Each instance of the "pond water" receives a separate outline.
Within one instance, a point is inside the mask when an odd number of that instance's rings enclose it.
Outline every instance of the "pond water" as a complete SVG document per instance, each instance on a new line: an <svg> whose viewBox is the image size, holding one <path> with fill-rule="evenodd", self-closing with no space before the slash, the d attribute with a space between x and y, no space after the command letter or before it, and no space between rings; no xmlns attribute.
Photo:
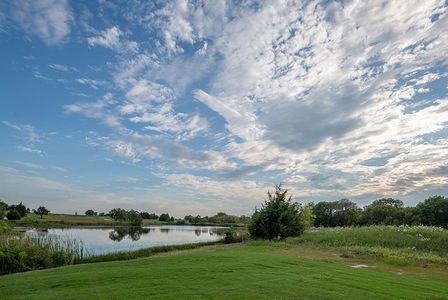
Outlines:
<svg viewBox="0 0 448 300"><path fill-rule="evenodd" d="M45 236L49 238L66 239L72 239L81 241L85 249L89 255L96 255L116 252L129 251L133 251L144 248L168 245L177 245L202 242L216 241L222 238L225 228L221 227L197 226L149 226L151 227L133 228L122 227L112 228L76 228L54 229L42 230L30 229L25 232L26 235L39 236Z"/></svg>

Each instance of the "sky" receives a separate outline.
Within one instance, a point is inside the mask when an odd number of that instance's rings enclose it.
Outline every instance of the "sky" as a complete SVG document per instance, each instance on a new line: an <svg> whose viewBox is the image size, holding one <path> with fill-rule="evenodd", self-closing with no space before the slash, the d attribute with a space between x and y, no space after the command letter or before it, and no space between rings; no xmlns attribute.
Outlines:
<svg viewBox="0 0 448 300"><path fill-rule="evenodd" d="M9 203L22 202L33 209L42 204L53 212L81 213L88 209L104 211L117 207L183 216L187 214L211 215L220 211L235 214L249 214L264 201L267 190L280 183L290 190L294 200L304 203L348 198L362 206L382 197L400 198L407 205L414 205L430 195L448 195L448 2L428 0L320 1L186 1L125 1L3 0L0 7L0 198Z"/></svg>

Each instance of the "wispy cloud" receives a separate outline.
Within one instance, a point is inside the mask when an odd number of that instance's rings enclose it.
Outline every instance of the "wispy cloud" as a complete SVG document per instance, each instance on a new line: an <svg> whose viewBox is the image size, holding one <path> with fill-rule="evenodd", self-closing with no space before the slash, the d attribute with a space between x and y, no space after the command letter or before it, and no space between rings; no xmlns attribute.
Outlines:
<svg viewBox="0 0 448 300"><path fill-rule="evenodd" d="M70 33L70 27L73 21L72 13L66 0L43 0L41 1L25 0L15 1L10 12L13 20L27 33L39 37L42 41L48 45L53 45L61 43Z"/></svg>
<svg viewBox="0 0 448 300"><path fill-rule="evenodd" d="M124 34L117 26L113 26L101 32L96 36L88 37L87 41L90 46L100 46L119 52L124 52L128 51L133 52L137 52L138 48L138 44L134 41L130 41L124 38Z"/></svg>

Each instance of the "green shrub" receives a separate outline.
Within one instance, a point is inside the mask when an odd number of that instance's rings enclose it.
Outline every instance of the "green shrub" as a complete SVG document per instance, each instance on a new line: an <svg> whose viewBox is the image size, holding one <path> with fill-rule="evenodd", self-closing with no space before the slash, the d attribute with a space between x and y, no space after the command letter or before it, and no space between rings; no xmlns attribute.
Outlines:
<svg viewBox="0 0 448 300"><path fill-rule="evenodd" d="M13 209L12 209L8 211L7 215L7 219L10 220L19 220L21 219L21 215L20 214L17 210Z"/></svg>
<svg viewBox="0 0 448 300"><path fill-rule="evenodd" d="M34 237L14 235L2 235L0 238L0 275L19 272L62 266L74 263L74 261L83 259L84 252L81 244L74 240L60 240L44 237Z"/></svg>
<svg viewBox="0 0 448 300"><path fill-rule="evenodd" d="M244 238L244 235L240 232L239 232L232 230L227 230L225 233L224 239L223 240L225 244L238 243L239 243L243 242Z"/></svg>
<svg viewBox="0 0 448 300"><path fill-rule="evenodd" d="M304 232L306 223L310 221L304 222L301 218L302 207L297 203L292 202L291 197L287 198L287 190L282 189L281 185L277 185L274 196L268 191L268 198L265 202L260 210L256 210L252 217L252 221L249 225L250 236L254 238L261 238L271 240L277 238L283 239L292 236L298 236Z"/></svg>

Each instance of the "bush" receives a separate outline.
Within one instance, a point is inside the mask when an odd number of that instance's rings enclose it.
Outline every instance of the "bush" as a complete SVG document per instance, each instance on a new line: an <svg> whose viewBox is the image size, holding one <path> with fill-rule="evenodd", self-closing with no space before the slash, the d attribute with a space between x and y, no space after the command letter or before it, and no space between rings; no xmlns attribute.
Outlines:
<svg viewBox="0 0 448 300"><path fill-rule="evenodd" d="M128 217L130 225L132 226L136 226L138 227L142 225L143 218L142 217L140 213L134 210L130 210L128 213Z"/></svg>
<svg viewBox="0 0 448 300"><path fill-rule="evenodd" d="M19 220L21 217L20 213L17 210L13 209L11 210L9 210L7 214L7 219L10 220Z"/></svg>
<svg viewBox="0 0 448 300"><path fill-rule="evenodd" d="M239 243L243 242L244 238L242 234L241 233L230 230L228 230L225 232L224 243L227 244L235 243Z"/></svg>
<svg viewBox="0 0 448 300"><path fill-rule="evenodd" d="M96 216L97 214L97 212L93 211L95 210L90 209L86 211L85 214L87 216Z"/></svg>
<svg viewBox="0 0 448 300"><path fill-rule="evenodd" d="M79 260L83 259L84 251L80 243L73 240L60 240L44 237L35 237L12 235L4 235L0 237L0 275L6 274L61 266L71 264Z"/></svg>
<svg viewBox="0 0 448 300"><path fill-rule="evenodd" d="M290 236L298 236L304 232L305 228L304 222L301 219L301 207L298 203L294 203L291 201L291 197L287 198L287 190L282 189L281 185L277 185L274 196L268 191L268 200L263 204L262 209L256 210L252 217L252 221L249 225L249 232L251 237L267 239L271 240L275 238L283 239Z"/></svg>
<svg viewBox="0 0 448 300"><path fill-rule="evenodd" d="M168 213L162 213L159 218L159 221L165 222L169 222L171 219Z"/></svg>
<svg viewBox="0 0 448 300"><path fill-rule="evenodd" d="M448 198L440 196L435 196L427 199L423 202L418 204L415 209L421 220L424 225L437 226L448 228Z"/></svg>

